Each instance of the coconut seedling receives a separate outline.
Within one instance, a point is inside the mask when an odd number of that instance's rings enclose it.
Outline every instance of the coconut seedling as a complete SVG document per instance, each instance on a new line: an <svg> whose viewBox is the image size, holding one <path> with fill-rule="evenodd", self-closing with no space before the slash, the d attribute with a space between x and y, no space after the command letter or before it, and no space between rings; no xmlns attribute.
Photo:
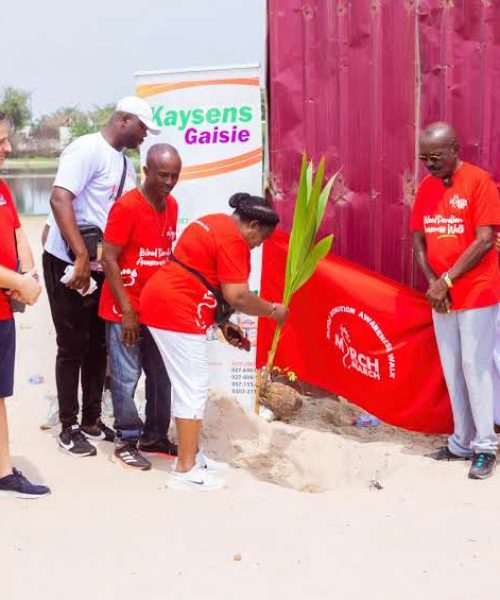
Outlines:
<svg viewBox="0 0 500 600"><path fill-rule="evenodd" d="M318 263L330 252L333 241L333 234L328 235L316 242L318 231L322 223L328 199L338 171L333 175L323 187L325 164L324 158L321 159L315 173L312 160L308 162L305 154L303 153L292 228L290 235L286 267L283 298L282 302L285 306L289 306L293 296L310 278L316 270ZM273 409L265 399L270 397L269 380L282 331L282 326L277 326L256 397L256 412L258 412L260 402Z"/></svg>

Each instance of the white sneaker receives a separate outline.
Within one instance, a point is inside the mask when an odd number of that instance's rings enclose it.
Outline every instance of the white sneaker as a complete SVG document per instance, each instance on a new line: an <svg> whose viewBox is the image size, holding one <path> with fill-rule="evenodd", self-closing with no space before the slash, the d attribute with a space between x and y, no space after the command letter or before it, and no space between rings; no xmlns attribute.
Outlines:
<svg viewBox="0 0 500 600"><path fill-rule="evenodd" d="M229 467L228 463L220 461L216 461L206 456L203 451L199 450L196 456L196 463L199 469L203 470L206 472L216 472L227 471Z"/></svg>
<svg viewBox="0 0 500 600"><path fill-rule="evenodd" d="M181 490L208 491L213 491L221 489L225 486L225 481L221 479L212 476L205 471L200 470L196 464L189 472L183 472L173 471L167 475L166 487L170 489Z"/></svg>

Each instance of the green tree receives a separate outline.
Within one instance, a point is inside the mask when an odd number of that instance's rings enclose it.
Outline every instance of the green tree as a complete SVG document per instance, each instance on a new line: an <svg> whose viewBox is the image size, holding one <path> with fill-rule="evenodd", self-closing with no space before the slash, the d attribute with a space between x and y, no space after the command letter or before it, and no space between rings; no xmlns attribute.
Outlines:
<svg viewBox="0 0 500 600"><path fill-rule="evenodd" d="M12 87L6 87L3 92L3 96L0 102L0 110L6 113L10 118L16 128L21 128L28 124L31 121L32 115L30 104L31 94L22 90Z"/></svg>
<svg viewBox="0 0 500 600"><path fill-rule="evenodd" d="M95 106L91 111L83 112L75 108L69 116L69 126L72 136L75 138L85 134L97 132L101 130L107 122L114 110L114 104L107 104L102 106Z"/></svg>

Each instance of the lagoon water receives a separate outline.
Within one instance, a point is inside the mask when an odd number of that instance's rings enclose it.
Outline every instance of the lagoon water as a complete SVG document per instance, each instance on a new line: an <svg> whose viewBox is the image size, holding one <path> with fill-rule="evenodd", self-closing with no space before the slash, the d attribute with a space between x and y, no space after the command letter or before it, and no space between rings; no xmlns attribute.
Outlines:
<svg viewBox="0 0 500 600"><path fill-rule="evenodd" d="M11 191L20 215L45 215L49 213L49 200L53 182L55 177L55 173L24 172L14 173L10 173L3 176Z"/></svg>

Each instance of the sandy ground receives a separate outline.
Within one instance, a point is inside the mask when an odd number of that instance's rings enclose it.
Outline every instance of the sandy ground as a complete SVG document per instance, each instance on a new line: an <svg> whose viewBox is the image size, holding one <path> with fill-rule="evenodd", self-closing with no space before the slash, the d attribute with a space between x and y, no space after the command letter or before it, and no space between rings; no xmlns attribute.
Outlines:
<svg viewBox="0 0 500 600"><path fill-rule="evenodd" d="M151 472L134 473L110 462L111 444L100 443L98 457L76 460L58 452L53 431L40 431L48 406L47 396L55 393L53 369L55 345L46 296L18 320L18 356L15 397L8 402L15 464L29 476L45 481L54 489L51 497L35 501L0 500L0 600L49 599L170 599L306 600L324 598L385 600L440 599L466 599L479 592L484 596L500 592L500 579L496 572L500 541L500 526L496 519L500 490L500 474L485 482L468 481L466 463L438 464L422 456L438 441L406 434L385 426L366 432L351 427L352 408L324 398L308 402L292 424L269 424L246 416L228 399L214 394L207 415L206 446L214 456L224 457L234 464L227 476L229 488L209 495L172 492L163 487L169 460L156 458ZM38 254L42 219L32 218L23 220ZM40 372L46 380L41 385L29 385L27 377Z"/></svg>

